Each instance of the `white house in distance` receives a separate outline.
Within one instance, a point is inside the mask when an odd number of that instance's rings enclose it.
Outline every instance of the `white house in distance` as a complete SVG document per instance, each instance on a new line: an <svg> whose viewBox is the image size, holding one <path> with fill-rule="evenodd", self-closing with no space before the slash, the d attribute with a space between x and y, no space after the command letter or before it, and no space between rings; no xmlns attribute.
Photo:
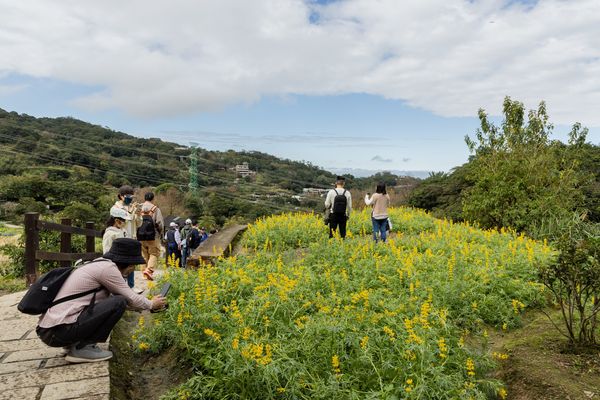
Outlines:
<svg viewBox="0 0 600 400"><path fill-rule="evenodd" d="M329 190L330 189L314 188L303 188L303 194L306 195L313 195L322 196L327 194Z"/></svg>
<svg viewBox="0 0 600 400"><path fill-rule="evenodd" d="M241 164L236 165L233 169L236 175L236 177L245 177L254 176L256 173L256 171L251 171L247 162L244 162Z"/></svg>

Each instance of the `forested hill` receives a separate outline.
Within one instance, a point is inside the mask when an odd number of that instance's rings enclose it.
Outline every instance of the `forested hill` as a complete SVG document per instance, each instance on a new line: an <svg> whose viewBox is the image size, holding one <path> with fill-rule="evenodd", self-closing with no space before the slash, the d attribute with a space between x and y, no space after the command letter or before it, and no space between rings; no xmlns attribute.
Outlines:
<svg viewBox="0 0 600 400"><path fill-rule="evenodd" d="M188 175L190 148L158 139L143 139L71 118L37 118L0 109L0 147L2 151L0 169L2 174L18 175L35 166L61 165L83 167L93 173L93 181L119 186L123 182L134 183L138 186L155 186L165 182L186 185L189 179ZM199 149L198 153L200 174L199 181L200 185L216 185L225 179L223 172L236 165L247 161L251 170L277 173L265 173L262 179L265 184L279 186L283 188L297 190L311 183L318 185L330 185L333 174L308 164L282 159L259 152L218 152Z"/></svg>
<svg viewBox="0 0 600 400"><path fill-rule="evenodd" d="M216 224L224 223L229 217L240 216L249 219L277 212L304 209L320 210L322 201L311 197L301 198L303 188L330 188L336 175L308 163L281 159L261 152L211 151L197 148L198 191L193 194L188 191L192 148L158 139L143 139L71 118L37 118L0 109L0 219L19 220L23 212L34 211L69 217L78 221L90 218L100 222L104 219L119 185L128 184L140 188L154 188L161 192L170 191L161 201L169 204L167 213L212 218ZM372 188L377 181L384 181L390 186L411 186L394 174L382 173L369 178L348 177L349 187L356 189ZM234 167L248 163L248 176L243 176ZM411 183L415 182L415 178L403 178Z"/></svg>

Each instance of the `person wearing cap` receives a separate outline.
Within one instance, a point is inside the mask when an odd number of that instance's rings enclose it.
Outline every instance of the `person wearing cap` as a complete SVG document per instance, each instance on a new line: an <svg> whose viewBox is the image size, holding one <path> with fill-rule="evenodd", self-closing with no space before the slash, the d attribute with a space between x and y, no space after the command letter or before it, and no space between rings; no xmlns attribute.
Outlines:
<svg viewBox="0 0 600 400"><path fill-rule="evenodd" d="M53 347L67 347L66 361L75 363L103 361L112 358L112 352L100 349L96 344L107 340L111 331L122 316L127 306L143 310L160 310L166 306L166 298L157 295L150 300L133 292L127 285L123 279L139 264L144 262L141 252L141 245L137 240L129 238L119 238L114 240L109 251L100 258L75 269L67 279L56 296L57 300L61 298L99 288L97 292L58 304L50 308L41 316L35 332L46 345Z"/></svg>
<svg viewBox="0 0 600 400"><path fill-rule="evenodd" d="M103 233L102 241L102 245L103 253L107 253L110 249L114 240L118 238L122 238L126 236L126 233L124 227L127 214L124 210L117 208L113 208L110 212L110 216L106 224L106 228Z"/></svg>
<svg viewBox="0 0 600 400"><path fill-rule="evenodd" d="M193 230L192 221L189 217L185 222L185 225L181 228L180 233L182 245L181 243L181 254L182 252L180 267L186 267L187 258L190 253L190 245L189 247L190 236Z"/></svg>
<svg viewBox="0 0 600 400"><path fill-rule="evenodd" d="M117 195L118 199L110 210L119 209L126 212L125 226L126 236L127 237L136 239L137 229L142 224L141 210L141 206L134 202L134 191L132 187L128 185L125 185L120 187Z"/></svg>
<svg viewBox="0 0 600 400"><path fill-rule="evenodd" d="M118 210L124 211L126 216L125 219L125 224L123 228L125 231L125 237L136 239L137 229L142 224L141 209L134 201L134 191L132 187L128 185L125 185L120 187L117 195L118 199L112 207L111 212ZM127 278L128 285L132 288L134 287L134 274L133 270ZM141 264L145 264L145 260L144 262Z"/></svg>
<svg viewBox="0 0 600 400"><path fill-rule="evenodd" d="M208 234L205 227L201 227L199 232L200 236L200 243L204 242L208 237Z"/></svg>
<svg viewBox="0 0 600 400"><path fill-rule="evenodd" d="M349 191L344 188L345 184L345 178L342 176L337 176L335 188L330 190L326 196L325 205L326 209L330 209L329 220L329 237L332 238L335 231L339 228L339 232L341 239L345 238L347 221L352 210L352 200L350 191ZM342 203L342 210L338 210L337 207L340 202L338 199L340 196L343 201L345 196L345 207Z"/></svg>
<svg viewBox="0 0 600 400"><path fill-rule="evenodd" d="M202 236L198 229L198 225L197 222L192 224L192 228L187 237L186 243L187 245L187 253L185 259L189 258L189 257L198 247L202 241ZM184 268L186 265L186 261L183 264Z"/></svg>
<svg viewBox="0 0 600 400"><path fill-rule="evenodd" d="M181 236L176 222L171 222L169 226L169 230L165 234L164 238L167 244L167 259L169 260L173 258L178 261L178 266L181 261Z"/></svg>

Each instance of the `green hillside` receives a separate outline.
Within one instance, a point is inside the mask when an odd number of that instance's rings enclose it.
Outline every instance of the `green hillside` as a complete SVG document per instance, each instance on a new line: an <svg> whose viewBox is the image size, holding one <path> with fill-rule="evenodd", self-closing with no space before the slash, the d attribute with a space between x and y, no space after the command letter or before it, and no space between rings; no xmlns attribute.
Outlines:
<svg viewBox="0 0 600 400"><path fill-rule="evenodd" d="M0 219L19 220L23 212L36 211L68 216L81 223L85 219L102 221L118 187L126 183L140 189L151 187L167 193L162 200L173 213L195 216L208 215L221 225L228 218L236 216L250 220L262 215L295 210L320 210L322 200L317 196L291 197L302 194L302 188L330 188L335 178L334 174L309 163L282 159L261 152L209 151L201 148L197 149L198 190L193 195L189 192L191 148L154 138L150 139L140 138L72 118L37 118L0 109ZM353 189L370 190L381 180L391 186L412 187L418 180L414 178L401 177L388 173L381 173L368 178L356 178L348 175L348 186ZM233 168L246 162L253 175L241 178Z"/></svg>
<svg viewBox="0 0 600 400"><path fill-rule="evenodd" d="M75 205L82 209L86 205L103 210L112 202L115 189L125 183L138 187L171 187L181 192L181 200L186 203L187 211L193 215L211 211L204 210L185 196L189 181L190 148L158 139L143 139L71 118L37 118L0 109L0 185L1 217L15 220L23 211L59 212ZM198 197L206 198L221 192L234 209L226 212L227 217L237 214L255 216L299 206L277 198L273 192L283 192L290 196L306 187L329 187L334 178L333 174L308 164L282 159L258 152L218 152L198 149ZM257 174L251 178L237 180L233 167L244 162ZM273 198L260 211L252 204L269 192Z"/></svg>

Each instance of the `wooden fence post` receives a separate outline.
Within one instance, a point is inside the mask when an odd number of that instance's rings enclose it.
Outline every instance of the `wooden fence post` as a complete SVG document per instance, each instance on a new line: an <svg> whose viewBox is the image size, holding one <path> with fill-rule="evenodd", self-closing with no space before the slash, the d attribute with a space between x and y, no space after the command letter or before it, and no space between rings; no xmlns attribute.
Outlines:
<svg viewBox="0 0 600 400"><path fill-rule="evenodd" d="M95 252L95 238L94 236L86 235L86 252L88 253ZM87 221L85 225L86 229L94 230L95 228L95 223L90 221Z"/></svg>
<svg viewBox="0 0 600 400"><path fill-rule="evenodd" d="M61 236L60 251L62 253L71 253L72 249L71 248L71 233L61 232ZM71 226L71 219L66 218L61 219L61 224L67 226ZM60 261L60 267L68 267L71 265L71 261Z"/></svg>
<svg viewBox="0 0 600 400"><path fill-rule="evenodd" d="M25 232L25 274L26 284L28 287L37 280L38 262L36 258L36 253L39 246L39 232L37 226L39 218L39 213L31 212L26 213L24 218Z"/></svg>

